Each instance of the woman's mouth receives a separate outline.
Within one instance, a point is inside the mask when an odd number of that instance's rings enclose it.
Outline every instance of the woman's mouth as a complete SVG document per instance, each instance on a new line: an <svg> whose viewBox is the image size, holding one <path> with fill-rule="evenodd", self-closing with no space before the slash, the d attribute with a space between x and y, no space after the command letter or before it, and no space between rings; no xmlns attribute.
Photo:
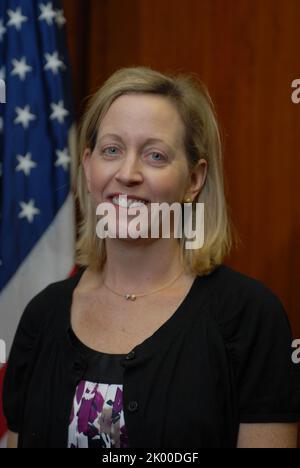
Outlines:
<svg viewBox="0 0 300 468"><path fill-rule="evenodd" d="M127 196L122 195L118 195L118 196L109 197L109 201L113 203L113 205L123 208L127 209L130 208L139 208L143 206L148 206L149 202L143 199L131 198Z"/></svg>

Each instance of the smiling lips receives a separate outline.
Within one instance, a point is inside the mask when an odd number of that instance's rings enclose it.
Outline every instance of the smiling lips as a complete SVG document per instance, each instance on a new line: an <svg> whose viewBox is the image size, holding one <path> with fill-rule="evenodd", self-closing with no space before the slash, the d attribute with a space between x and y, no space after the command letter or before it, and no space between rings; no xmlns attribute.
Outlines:
<svg viewBox="0 0 300 468"><path fill-rule="evenodd" d="M148 204L149 203L147 200L133 196L129 196L124 194L117 194L110 196L109 199L115 206L118 206L124 208L135 207L137 208Z"/></svg>

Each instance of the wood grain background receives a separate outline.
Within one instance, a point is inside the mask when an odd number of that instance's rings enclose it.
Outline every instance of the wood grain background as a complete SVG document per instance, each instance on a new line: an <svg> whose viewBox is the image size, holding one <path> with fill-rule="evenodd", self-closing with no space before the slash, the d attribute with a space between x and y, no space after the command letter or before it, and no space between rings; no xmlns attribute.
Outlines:
<svg viewBox="0 0 300 468"><path fill-rule="evenodd" d="M300 338L300 207L299 198L300 174L300 107L291 102L291 82L300 76L299 43L300 0L64 0L63 4L67 21L68 38L73 74L77 119L81 115L85 97L92 93L118 67L133 65L149 65L162 71L195 73L207 84L215 104L221 125L224 143L224 165L227 195L233 219L241 239L241 246L231 254L225 263L264 282L280 297L290 317L295 337Z"/></svg>

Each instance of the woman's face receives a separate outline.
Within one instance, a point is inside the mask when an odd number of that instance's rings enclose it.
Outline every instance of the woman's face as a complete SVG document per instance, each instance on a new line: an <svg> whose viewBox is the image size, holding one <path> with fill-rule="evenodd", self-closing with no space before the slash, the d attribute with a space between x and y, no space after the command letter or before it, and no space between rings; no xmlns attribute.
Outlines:
<svg viewBox="0 0 300 468"><path fill-rule="evenodd" d="M112 202L111 195L118 193L143 199L153 203L163 203L182 202L187 193L192 200L199 193L205 180L206 172L206 161L202 160L195 174L191 177L189 171L184 145L184 125L174 104L167 98L161 96L146 94L130 94L121 96L114 101L101 122L93 152L88 149L84 152L83 162L88 188L92 198L97 205L103 202Z"/></svg>

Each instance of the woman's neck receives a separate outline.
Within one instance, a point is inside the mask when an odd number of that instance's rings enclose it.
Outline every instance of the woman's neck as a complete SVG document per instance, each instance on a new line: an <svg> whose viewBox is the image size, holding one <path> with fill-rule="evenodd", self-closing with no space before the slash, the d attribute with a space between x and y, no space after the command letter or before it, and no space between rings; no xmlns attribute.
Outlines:
<svg viewBox="0 0 300 468"><path fill-rule="evenodd" d="M161 238L152 240L142 239L139 241L134 240L106 239L106 243L107 261L102 275L108 285L116 290L130 290L134 287L137 292L142 292L157 288L170 281L183 270L183 266L180 261L180 248L178 240Z"/></svg>

